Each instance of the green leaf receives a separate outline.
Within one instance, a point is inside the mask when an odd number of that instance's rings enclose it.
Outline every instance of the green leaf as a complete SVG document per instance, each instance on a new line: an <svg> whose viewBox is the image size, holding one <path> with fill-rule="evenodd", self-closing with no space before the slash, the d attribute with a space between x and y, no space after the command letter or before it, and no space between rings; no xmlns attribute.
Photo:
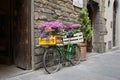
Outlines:
<svg viewBox="0 0 120 80"><path fill-rule="evenodd" d="M92 27L91 29L91 23L90 18L89 18L87 9L81 9L79 15L79 19L78 19L80 24L82 25L81 31L83 34L84 41L86 42L90 40L91 40L92 34L92 29L91 31Z"/></svg>

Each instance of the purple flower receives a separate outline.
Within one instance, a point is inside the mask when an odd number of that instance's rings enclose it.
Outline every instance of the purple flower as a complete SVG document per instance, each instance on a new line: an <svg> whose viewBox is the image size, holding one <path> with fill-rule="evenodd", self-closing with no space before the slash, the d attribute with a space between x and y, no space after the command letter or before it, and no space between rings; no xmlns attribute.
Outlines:
<svg viewBox="0 0 120 80"><path fill-rule="evenodd" d="M46 34L46 32L44 30L40 35L41 38L44 38Z"/></svg>
<svg viewBox="0 0 120 80"><path fill-rule="evenodd" d="M71 35L73 32L71 28L69 31L68 29L68 35Z"/></svg>
<svg viewBox="0 0 120 80"><path fill-rule="evenodd" d="M77 28L82 26L79 24L74 24L70 26L73 28Z"/></svg>

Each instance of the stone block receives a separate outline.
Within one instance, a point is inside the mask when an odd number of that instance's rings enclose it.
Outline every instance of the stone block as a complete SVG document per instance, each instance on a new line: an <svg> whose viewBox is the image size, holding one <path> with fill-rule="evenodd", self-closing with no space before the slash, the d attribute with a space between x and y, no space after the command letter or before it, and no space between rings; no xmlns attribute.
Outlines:
<svg viewBox="0 0 120 80"><path fill-rule="evenodd" d="M41 35L40 34L41 30L37 29L34 29L34 37L37 38Z"/></svg>
<svg viewBox="0 0 120 80"><path fill-rule="evenodd" d="M38 69L43 67L43 63L41 62L36 64L35 64L34 68L37 69Z"/></svg>
<svg viewBox="0 0 120 80"><path fill-rule="evenodd" d="M41 62L42 62L42 55L40 56L34 56L34 63L37 64Z"/></svg>
<svg viewBox="0 0 120 80"><path fill-rule="evenodd" d="M44 52L44 48L38 47L35 49L35 55L38 56L43 54Z"/></svg>
<svg viewBox="0 0 120 80"><path fill-rule="evenodd" d="M38 38L34 38L34 46L36 47L38 44Z"/></svg>
<svg viewBox="0 0 120 80"><path fill-rule="evenodd" d="M34 12L34 18L35 20L39 19L39 13L38 12Z"/></svg>
<svg viewBox="0 0 120 80"><path fill-rule="evenodd" d="M62 14L63 13L59 10L55 10L55 14L61 16Z"/></svg>
<svg viewBox="0 0 120 80"><path fill-rule="evenodd" d="M96 52L100 53L104 53L105 51L106 43L104 42L94 42L93 45L93 50Z"/></svg>
<svg viewBox="0 0 120 80"><path fill-rule="evenodd" d="M76 15L75 15L71 13L70 15L71 19L73 19L71 18L77 19Z"/></svg>

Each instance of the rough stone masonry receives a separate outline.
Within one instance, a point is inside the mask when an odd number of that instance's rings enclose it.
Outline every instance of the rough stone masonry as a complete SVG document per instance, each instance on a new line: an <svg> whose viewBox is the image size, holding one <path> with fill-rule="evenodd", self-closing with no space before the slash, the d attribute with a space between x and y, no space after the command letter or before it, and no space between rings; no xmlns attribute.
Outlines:
<svg viewBox="0 0 120 80"><path fill-rule="evenodd" d="M37 39L37 37L39 37L41 30L38 29L38 24L45 21L59 21L65 23L63 24L67 24L78 23L78 15L80 8L78 8L72 5L73 1L74 0L34 0L34 33L35 45L37 45L38 44ZM35 58L34 56L35 69L41 66L42 66L41 63L42 56L43 52L42 49L38 48L35 47L34 51L35 55L34 53Z"/></svg>

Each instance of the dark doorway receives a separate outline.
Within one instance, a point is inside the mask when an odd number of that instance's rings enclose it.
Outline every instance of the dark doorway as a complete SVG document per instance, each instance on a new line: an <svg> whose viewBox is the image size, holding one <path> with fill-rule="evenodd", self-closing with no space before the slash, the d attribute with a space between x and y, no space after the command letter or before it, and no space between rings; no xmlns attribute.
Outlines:
<svg viewBox="0 0 120 80"><path fill-rule="evenodd" d="M11 56L10 51L10 36L11 32L10 27L11 27L10 20L11 22L10 17L10 12L11 14L10 9L10 0L1 0L0 5L0 63L7 64L11 64L12 62L12 60L10 56Z"/></svg>
<svg viewBox="0 0 120 80"><path fill-rule="evenodd" d="M30 42L30 26L31 28L30 23L30 7L31 1L29 0L1 0L0 7L0 64L6 64L8 65L13 64L23 69L31 69L31 62L30 45L31 47Z"/></svg>
<svg viewBox="0 0 120 80"><path fill-rule="evenodd" d="M90 4L88 4L87 7L89 15L90 21L91 19L91 25L93 20L93 18L92 20L93 16L93 11ZM87 42L87 52L92 52L92 38L91 40Z"/></svg>
<svg viewBox="0 0 120 80"><path fill-rule="evenodd" d="M117 10L118 4L117 0L115 0L114 3L113 7L114 5L113 13L113 47L117 46L116 45L116 39L117 41L116 36L116 20Z"/></svg>

